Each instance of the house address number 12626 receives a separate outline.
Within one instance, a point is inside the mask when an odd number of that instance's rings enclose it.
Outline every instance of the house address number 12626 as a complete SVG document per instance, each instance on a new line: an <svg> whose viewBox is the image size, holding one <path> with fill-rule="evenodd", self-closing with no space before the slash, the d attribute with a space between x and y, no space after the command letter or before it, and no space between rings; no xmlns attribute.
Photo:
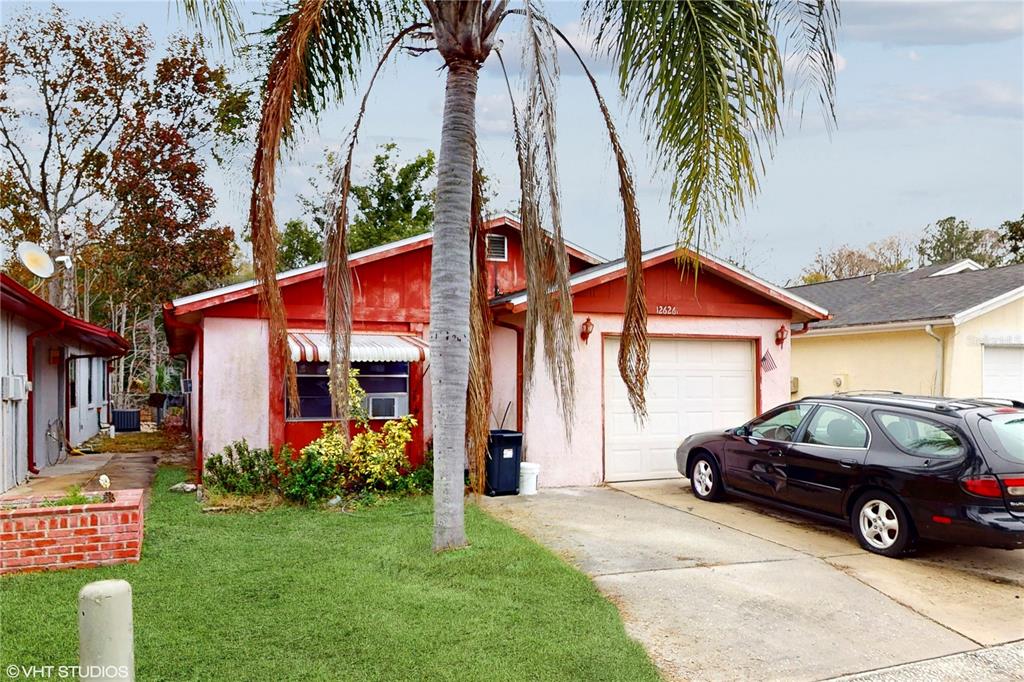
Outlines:
<svg viewBox="0 0 1024 682"><path fill-rule="evenodd" d="M677 315L678 311L676 306L662 305L656 305L656 314L667 315Z"/></svg>

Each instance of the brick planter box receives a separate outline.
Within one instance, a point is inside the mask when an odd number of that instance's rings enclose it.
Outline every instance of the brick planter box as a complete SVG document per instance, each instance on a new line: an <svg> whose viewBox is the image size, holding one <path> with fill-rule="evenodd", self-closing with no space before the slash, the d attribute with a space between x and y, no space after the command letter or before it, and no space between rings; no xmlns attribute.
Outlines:
<svg viewBox="0 0 1024 682"><path fill-rule="evenodd" d="M4 500L0 504L18 506L0 509L0 574L13 572L99 566L139 561L143 536L143 489L114 490L115 502L51 507L32 506L47 499L60 499L60 495Z"/></svg>

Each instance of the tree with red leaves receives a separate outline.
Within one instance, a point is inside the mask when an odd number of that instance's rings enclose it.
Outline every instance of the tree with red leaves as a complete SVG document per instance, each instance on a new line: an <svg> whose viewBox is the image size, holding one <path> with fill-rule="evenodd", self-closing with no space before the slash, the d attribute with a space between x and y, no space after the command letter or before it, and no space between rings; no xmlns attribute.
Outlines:
<svg viewBox="0 0 1024 682"><path fill-rule="evenodd" d="M3 225L2 239L8 250L23 239L42 242L53 256L70 255L73 268L58 267L47 291L49 300L67 311L104 323L133 339L135 350L119 367L117 392L148 373L151 388L165 353L158 317L160 301L218 284L231 270L235 248L232 229L210 221L217 200L206 179L207 159L218 161L246 138L252 124L251 91L231 84L226 68L208 63L202 40L175 36L158 59L146 26L128 27L118 21L72 20L66 11L56 6L45 14L25 12L0 29L0 215Z"/></svg>

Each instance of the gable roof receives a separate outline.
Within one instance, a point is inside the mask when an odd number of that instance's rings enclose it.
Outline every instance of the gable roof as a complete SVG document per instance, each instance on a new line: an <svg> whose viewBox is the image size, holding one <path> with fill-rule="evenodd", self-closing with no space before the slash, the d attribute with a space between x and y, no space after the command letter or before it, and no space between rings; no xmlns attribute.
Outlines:
<svg viewBox="0 0 1024 682"><path fill-rule="evenodd" d="M960 270L948 263L930 266L916 270L863 276L815 284L790 287L789 291L828 308L832 314L832 319L814 324L813 329L833 329L885 324L918 322L922 324L938 322L960 324L993 308L1024 296L1024 264L976 270L970 268Z"/></svg>
<svg viewBox="0 0 1024 682"><path fill-rule="evenodd" d="M130 347L129 342L112 330L91 323L68 314L36 295L5 273L0 273L0 309L21 316L45 327L58 327L51 334L70 340L94 350L109 357L123 356Z"/></svg>
<svg viewBox="0 0 1024 682"><path fill-rule="evenodd" d="M258 283L254 278L246 281L178 298L164 304L164 308L173 310L177 315L207 308L254 295L258 288ZM432 231L415 236L381 245L350 254L348 259L351 268L432 245ZM324 262L318 263L278 273L275 277L281 287L320 277L326 266ZM605 259L576 245L565 241L567 251L577 258L591 264L603 263ZM505 225L521 231L521 223L508 216L500 216L484 222L484 229L489 229Z"/></svg>
<svg viewBox="0 0 1024 682"><path fill-rule="evenodd" d="M645 269L667 261L683 257L698 257L699 268L705 269L736 283L742 287L802 314L812 320L822 320L828 318L829 312L826 308L764 280L706 252L698 252L672 244L646 251L641 258ZM626 272L625 257L576 272L569 278L570 290L574 294L625 276ZM525 290L492 299L491 307L503 307L510 312L517 312L527 308L528 296Z"/></svg>

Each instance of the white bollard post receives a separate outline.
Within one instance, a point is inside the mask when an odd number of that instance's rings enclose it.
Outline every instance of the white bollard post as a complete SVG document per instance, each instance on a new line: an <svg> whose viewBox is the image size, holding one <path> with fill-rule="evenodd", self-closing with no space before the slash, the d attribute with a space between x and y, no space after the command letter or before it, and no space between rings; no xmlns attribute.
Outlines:
<svg viewBox="0 0 1024 682"><path fill-rule="evenodd" d="M123 580L103 580L86 584L80 591L78 598L79 622L79 674L81 680L91 682L134 681L134 648L133 635L132 592L130 584Z"/></svg>

